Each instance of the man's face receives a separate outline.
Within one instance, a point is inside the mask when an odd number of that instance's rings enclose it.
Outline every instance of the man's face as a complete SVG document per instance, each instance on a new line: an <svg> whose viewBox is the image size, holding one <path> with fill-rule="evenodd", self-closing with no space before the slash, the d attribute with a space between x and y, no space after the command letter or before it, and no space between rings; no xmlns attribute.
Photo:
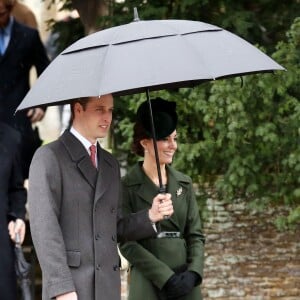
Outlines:
<svg viewBox="0 0 300 300"><path fill-rule="evenodd" d="M75 103L75 116L73 124L78 131L86 138L91 142L94 143L97 138L102 138L106 136L109 130L112 121L113 103L113 98L111 94L107 95L104 95L99 98L97 97L90 97L87 103L85 108L79 103Z"/></svg>
<svg viewBox="0 0 300 300"><path fill-rule="evenodd" d="M0 28L3 28L8 24L10 16L11 10L5 7L4 2L0 0Z"/></svg>

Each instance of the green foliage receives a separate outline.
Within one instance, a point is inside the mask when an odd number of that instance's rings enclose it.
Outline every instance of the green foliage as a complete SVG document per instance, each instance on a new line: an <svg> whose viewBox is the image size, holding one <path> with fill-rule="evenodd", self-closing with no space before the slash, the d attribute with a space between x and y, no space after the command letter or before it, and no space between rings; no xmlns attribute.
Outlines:
<svg viewBox="0 0 300 300"><path fill-rule="evenodd" d="M174 91L162 91L150 93L152 98L157 96L176 101L179 118L178 134L179 138L179 148L174 161L175 167L190 175L199 188L199 202L202 207L207 189L211 188L219 193L219 197L229 202L241 198L246 200L250 209L261 211L275 205L280 205L286 207L286 213L274 220L279 229L286 229L300 223L300 128L299 124L300 116L299 90L300 70L299 66L300 54L300 23L299 0L274 1L270 0L261 0L250 3L243 1L218 0L212 1L208 0L126 1L119 3L110 0L110 15L99 19L106 27L128 23L133 20L133 7L137 7L141 20L158 19L187 19L207 22L228 29L254 44L263 45L266 52L288 70L274 74L260 74L202 84L197 88ZM137 159L130 150L133 123L136 110L139 104L146 99L145 93L115 99L115 112L112 142L114 154L118 157L124 167L131 166Z"/></svg>
<svg viewBox="0 0 300 300"><path fill-rule="evenodd" d="M275 223L277 227L278 228L283 231L284 230L292 229L296 228L296 224L299 223L300 215L300 206L299 206L294 209L286 216L280 216L276 218ZM298 196L299 198L299 195Z"/></svg>
<svg viewBox="0 0 300 300"><path fill-rule="evenodd" d="M274 46L280 40L284 39L285 33L292 23L295 18L300 15L300 6L298 0L287 0L283 1L265 0L254 1L213 0L158 0L144 1L126 0L119 3L111 1L112 8L110 18L109 26L124 24L133 21L133 7L137 7L139 12L140 19L144 20L159 19L186 19L207 22L221 27L231 31L241 36L252 43L257 43L266 47L271 51L274 50Z"/></svg>
<svg viewBox="0 0 300 300"><path fill-rule="evenodd" d="M66 48L73 43L84 36L84 28L79 18L67 18L67 19L57 22L53 20L49 20L48 23L51 29L51 47L53 47L53 53L51 58L53 58L60 53Z"/></svg>
<svg viewBox="0 0 300 300"><path fill-rule="evenodd" d="M75 18L67 17L66 19L57 21L53 19L46 20L48 29L50 31L50 35L46 47L47 45L48 54L52 60L67 47L85 35L84 31L84 27L80 19L81 18ZM66 0L64 1L59 1L63 3L63 4L60 10L73 10L72 1L70 0ZM50 0L47 8L51 9L51 6L58 2L55 0Z"/></svg>
<svg viewBox="0 0 300 300"><path fill-rule="evenodd" d="M291 29L287 34L288 40L280 42L273 56L280 63L286 67L287 71L279 72L272 74L260 74L231 79L222 80L205 84L193 89L182 89L176 92L161 91L151 94L151 98L159 95L167 99L176 101L179 118L178 134L179 138L179 148L174 161L174 166L190 175L195 182L199 183L200 191L205 191L208 184L219 193L219 197L227 201L242 198L248 201L249 208L261 211L272 205L284 205L290 212L276 220L276 224L281 230L292 226L300 221L299 209L300 197L300 125L299 81L300 77L299 60L299 34L300 18L295 20ZM147 98L144 94L116 99L117 106L121 103L122 110L126 112L126 119L121 117L122 111L115 112L118 116L115 137L115 155L119 152L126 153L127 162L130 166L136 159L130 152L130 147L134 114L139 103Z"/></svg>

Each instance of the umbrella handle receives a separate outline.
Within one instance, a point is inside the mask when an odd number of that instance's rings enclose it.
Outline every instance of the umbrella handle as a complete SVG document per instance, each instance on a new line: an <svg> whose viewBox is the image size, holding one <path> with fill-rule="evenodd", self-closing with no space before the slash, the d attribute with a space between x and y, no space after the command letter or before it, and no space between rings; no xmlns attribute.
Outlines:
<svg viewBox="0 0 300 300"><path fill-rule="evenodd" d="M165 186L161 186L159 189L159 193L161 194L165 194L166 193L166 189ZM166 220L170 218L170 216L168 215L164 215L163 219L164 218ZM162 200L159 201L162 202Z"/></svg>
<svg viewBox="0 0 300 300"><path fill-rule="evenodd" d="M15 235L15 243L17 247L20 247L21 243L20 242L21 238L20 240L20 235L21 234L17 233Z"/></svg>
<svg viewBox="0 0 300 300"><path fill-rule="evenodd" d="M155 130L153 118L153 114L151 104L149 92L149 89L146 89L147 100L149 107L149 111L151 123L151 128L153 136L153 144L154 148L155 156L156 163L158 176L159 182L159 193L163 193L162 194L166 193L166 188L163 186L162 181L161 171L159 162L159 158L157 146L156 132ZM168 219L171 217L165 214L164 219Z"/></svg>
<svg viewBox="0 0 300 300"><path fill-rule="evenodd" d="M158 151L157 146L156 132L155 130L153 116L152 108L149 93L149 89L146 89L147 100L148 104L150 117L151 127L153 142L154 149L155 155L156 164L158 176L159 184L159 192L165 193L165 190L162 183L161 169L160 168Z"/></svg>

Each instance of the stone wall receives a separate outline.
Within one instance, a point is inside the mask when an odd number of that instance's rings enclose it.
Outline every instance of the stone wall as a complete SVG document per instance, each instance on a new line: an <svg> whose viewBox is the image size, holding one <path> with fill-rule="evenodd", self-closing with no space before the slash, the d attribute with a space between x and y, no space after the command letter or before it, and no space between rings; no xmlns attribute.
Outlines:
<svg viewBox="0 0 300 300"><path fill-rule="evenodd" d="M207 204L211 219L205 225L204 230L206 237L206 256L204 280L202 287L204 299L227 300L236 300L240 299L249 300L300 300L300 228L293 232L278 232L272 223L271 218L284 212L277 209L270 209L261 213L249 213L245 207L245 203L226 204L209 198Z"/></svg>
<svg viewBox="0 0 300 300"><path fill-rule="evenodd" d="M286 213L282 210L277 208L258 213L249 212L244 202L238 202L234 204L226 204L213 199L207 199L207 206L209 213L209 221L204 224L204 231L206 238L204 280L202 286L203 300L300 300L300 225L294 232L279 232L272 223L274 216ZM122 300L127 300L127 272L122 271Z"/></svg>

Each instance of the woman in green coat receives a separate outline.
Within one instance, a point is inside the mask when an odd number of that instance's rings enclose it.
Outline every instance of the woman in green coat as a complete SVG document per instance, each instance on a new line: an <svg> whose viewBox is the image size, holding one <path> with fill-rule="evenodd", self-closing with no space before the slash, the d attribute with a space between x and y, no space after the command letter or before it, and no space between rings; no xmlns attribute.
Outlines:
<svg viewBox="0 0 300 300"><path fill-rule="evenodd" d="M204 252L204 237L201 231L201 224L199 212L194 193L191 178L169 166L177 149L177 137L176 128L177 122L176 103L157 98L151 101L161 173L161 179L167 193L171 193L174 213L171 217L160 222L157 238L146 239L138 242L127 242L120 245L121 253L131 264L129 291L129 300L202 300L200 286L203 276ZM143 161L137 163L123 179L123 208L125 214L133 213L151 206L151 199L159 192L159 184L150 122L147 103L143 102L137 112L137 121L134 127L133 145L132 149L138 155L143 156Z"/></svg>

